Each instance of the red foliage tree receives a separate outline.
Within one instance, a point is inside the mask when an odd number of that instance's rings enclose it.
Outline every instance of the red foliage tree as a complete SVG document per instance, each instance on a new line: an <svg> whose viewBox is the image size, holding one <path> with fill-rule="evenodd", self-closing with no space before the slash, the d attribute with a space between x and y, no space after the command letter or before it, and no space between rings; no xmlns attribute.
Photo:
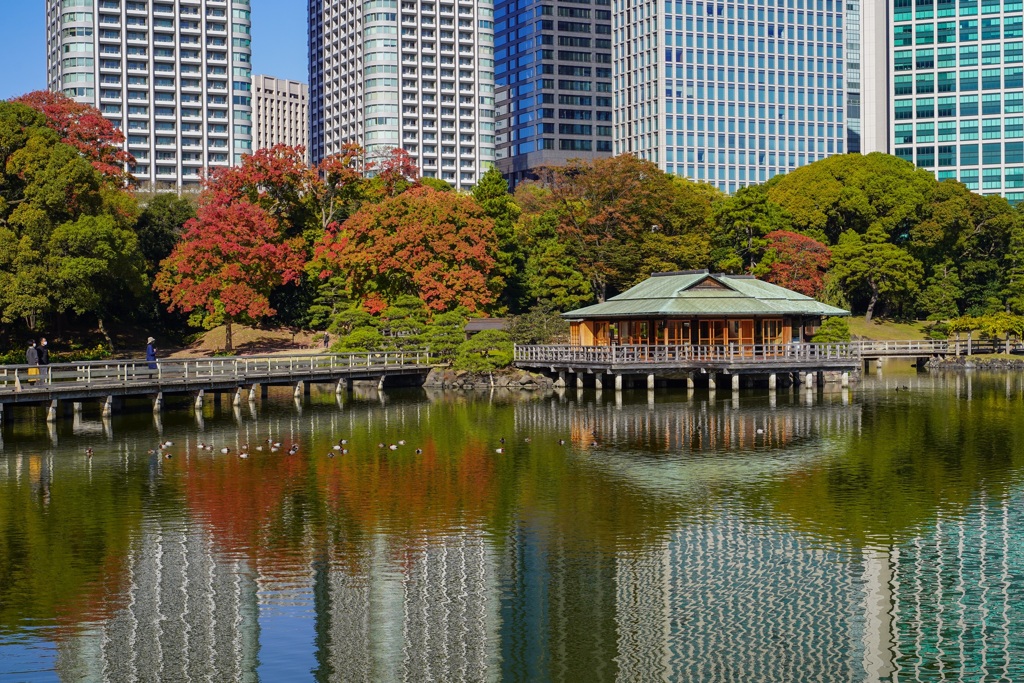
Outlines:
<svg viewBox="0 0 1024 683"><path fill-rule="evenodd" d="M35 91L19 97L14 100L43 114L49 127L55 130L63 141L76 149L105 177L119 184L131 181L132 177L125 169L127 165L134 164L135 160L123 147L125 140L123 133L118 129L94 107L76 102L62 94L46 91Z"/></svg>
<svg viewBox="0 0 1024 683"><path fill-rule="evenodd" d="M768 281L809 296L815 296L822 291L824 274L831 261L831 252L826 245L808 236L788 231L776 230L765 235L767 245L764 258L758 266L756 273Z"/></svg>
<svg viewBox="0 0 1024 683"><path fill-rule="evenodd" d="M229 203L223 195L207 196L194 218L187 222L182 239L162 265L153 286L170 309L194 314L194 320L209 328L223 323L226 327L226 350L232 350L232 322L254 320L275 314L268 300L272 288L298 280L304 262L302 238L287 239L279 232L276 222L263 209L244 200Z"/></svg>
<svg viewBox="0 0 1024 683"><path fill-rule="evenodd" d="M496 265L497 240L493 222L471 197L438 191L425 187L417 187L375 205L366 205L340 226L329 229L315 249L314 266L322 279L338 275L346 278L352 295L373 313L401 294L415 294L433 310L446 310L462 305L475 312L496 300L488 281Z"/></svg>

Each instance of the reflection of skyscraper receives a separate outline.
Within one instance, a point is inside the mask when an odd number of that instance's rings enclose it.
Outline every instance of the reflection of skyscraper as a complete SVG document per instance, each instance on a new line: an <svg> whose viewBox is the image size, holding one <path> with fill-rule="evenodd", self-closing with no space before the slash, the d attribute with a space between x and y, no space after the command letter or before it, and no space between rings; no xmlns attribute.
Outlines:
<svg viewBox="0 0 1024 683"><path fill-rule="evenodd" d="M72 641L75 652L64 651L57 667L67 680L85 672L100 673L103 680L118 681L155 680L175 681L208 680L255 681L259 640L257 586L254 576L243 560L217 557L210 536L201 529L184 530L154 521L134 545L128 563L125 604L87 640L88 646Z"/></svg>
<svg viewBox="0 0 1024 683"><path fill-rule="evenodd" d="M326 612L317 617L323 625L320 659L325 680L393 680L482 681L499 679L497 648L500 605L494 551L480 533L469 532L434 538L402 551L398 562L383 542L375 544L365 561L366 573L353 574L335 566L329 570L328 593L317 605Z"/></svg>
<svg viewBox="0 0 1024 683"><path fill-rule="evenodd" d="M802 538L750 524L724 509L718 519L681 528L663 545L640 555L619 557L617 574L620 681L690 680L707 682L733 680L766 681L860 680L861 659L854 633L860 631L862 620L856 609L861 592L839 553L827 551Z"/></svg>

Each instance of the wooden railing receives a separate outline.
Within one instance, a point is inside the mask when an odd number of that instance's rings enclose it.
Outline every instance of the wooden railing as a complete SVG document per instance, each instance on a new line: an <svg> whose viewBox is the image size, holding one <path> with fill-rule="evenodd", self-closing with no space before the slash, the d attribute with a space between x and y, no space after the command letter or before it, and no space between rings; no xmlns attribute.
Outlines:
<svg viewBox="0 0 1024 683"><path fill-rule="evenodd" d="M672 364L677 363L722 362L737 363L759 363L767 361L784 361L802 363L855 359L859 358L856 349L849 343L832 344L740 344L718 345L626 345L600 346L546 345L515 346L515 362L526 364L597 364L610 366L639 363Z"/></svg>
<svg viewBox="0 0 1024 683"><path fill-rule="evenodd" d="M151 363L144 360L100 361L73 363L57 363L44 366L10 365L0 367L0 393L23 391L31 388L58 387L62 389L91 388L142 383L200 385L206 382L232 381L253 383L296 376L330 376L356 373L431 367L433 359L428 351L264 356L163 359Z"/></svg>

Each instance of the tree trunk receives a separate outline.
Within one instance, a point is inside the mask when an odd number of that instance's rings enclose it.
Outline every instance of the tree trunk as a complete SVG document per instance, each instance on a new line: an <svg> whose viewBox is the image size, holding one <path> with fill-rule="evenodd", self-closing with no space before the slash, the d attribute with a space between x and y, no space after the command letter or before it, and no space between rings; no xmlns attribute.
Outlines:
<svg viewBox="0 0 1024 683"><path fill-rule="evenodd" d="M98 328L100 332L103 336L109 348L111 353L115 353L115 349L113 341L105 327L102 317L98 317Z"/></svg>
<svg viewBox="0 0 1024 683"><path fill-rule="evenodd" d="M606 294L607 286L605 281L598 282L597 291L598 303L604 303L606 300Z"/></svg>
<svg viewBox="0 0 1024 683"><path fill-rule="evenodd" d="M232 328L232 322L229 318L225 323L225 351L229 352L233 351Z"/></svg>
<svg viewBox="0 0 1024 683"><path fill-rule="evenodd" d="M878 300L878 296L876 293L872 293L867 310L865 316L865 320L867 323L871 322L874 311L876 305Z"/></svg>

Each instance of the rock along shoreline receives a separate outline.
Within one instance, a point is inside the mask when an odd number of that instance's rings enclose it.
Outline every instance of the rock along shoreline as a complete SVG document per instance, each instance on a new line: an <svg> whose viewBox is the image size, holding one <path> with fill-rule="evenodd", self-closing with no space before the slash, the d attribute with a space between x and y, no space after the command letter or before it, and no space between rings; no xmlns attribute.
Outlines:
<svg viewBox="0 0 1024 683"><path fill-rule="evenodd" d="M427 387L449 389L467 389L491 387L526 390L531 391L546 391L554 388L554 380L544 375L511 368L496 371L492 373L477 373L434 368L425 379L423 386Z"/></svg>
<svg viewBox="0 0 1024 683"><path fill-rule="evenodd" d="M942 370L993 370L997 371L1016 370L1024 370L1024 357L1016 358L985 358L974 356L953 356L944 358L931 358L924 366L929 369Z"/></svg>

